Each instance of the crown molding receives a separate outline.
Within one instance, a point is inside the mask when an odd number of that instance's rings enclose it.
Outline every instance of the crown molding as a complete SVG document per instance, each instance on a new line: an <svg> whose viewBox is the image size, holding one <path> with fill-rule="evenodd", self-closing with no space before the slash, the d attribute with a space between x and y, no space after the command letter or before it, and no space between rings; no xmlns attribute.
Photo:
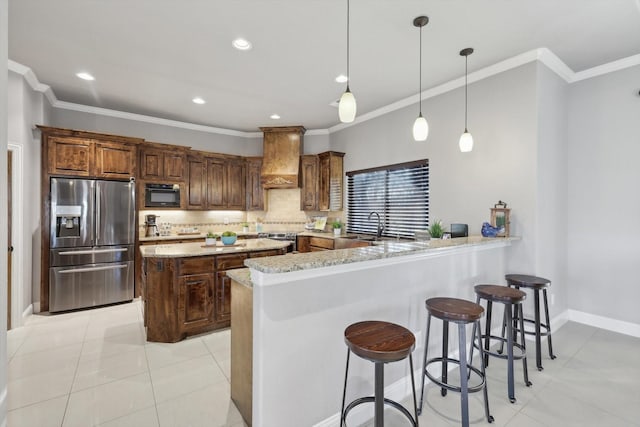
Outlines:
<svg viewBox="0 0 640 427"><path fill-rule="evenodd" d="M575 72L570 68L548 48L538 48L510 58L468 74L468 80L470 84L535 61L541 62L569 84L617 71L634 66L640 65L640 54L625 58L578 72ZM48 85L40 83L31 69L14 61L8 60L8 70L21 74L34 91L43 93L52 107L69 110L167 126L203 132L249 138L258 138L262 136L262 132L247 132L230 129L209 126L104 108L90 106L58 100L53 91ZM418 103L421 97L416 94L359 116L351 123L341 123L326 129L307 130L306 135L329 135L333 133ZM464 76L421 92L422 101L437 96L458 88L464 86Z"/></svg>

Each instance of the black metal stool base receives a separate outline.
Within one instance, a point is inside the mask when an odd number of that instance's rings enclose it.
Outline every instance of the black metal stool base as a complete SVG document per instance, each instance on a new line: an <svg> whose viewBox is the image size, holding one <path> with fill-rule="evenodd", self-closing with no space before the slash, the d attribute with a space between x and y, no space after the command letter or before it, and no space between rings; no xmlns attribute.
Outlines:
<svg viewBox="0 0 640 427"><path fill-rule="evenodd" d="M350 411L354 408L364 403L375 403L375 396L366 396L354 400L348 404L344 411L341 422L341 426L346 426L346 419ZM410 421L412 426L417 426L417 422L414 417L404 406L397 402L387 398L383 398L384 405L388 405L396 409L402 413Z"/></svg>

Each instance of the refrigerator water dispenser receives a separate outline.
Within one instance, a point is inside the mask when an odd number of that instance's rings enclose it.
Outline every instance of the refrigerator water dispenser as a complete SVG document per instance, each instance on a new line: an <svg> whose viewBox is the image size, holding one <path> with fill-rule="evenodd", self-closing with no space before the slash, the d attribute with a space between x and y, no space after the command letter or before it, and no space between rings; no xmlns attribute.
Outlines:
<svg viewBox="0 0 640 427"><path fill-rule="evenodd" d="M81 210L81 206L69 205L60 205L55 207L56 229L55 237L59 238L70 237L80 237L81 233L80 224Z"/></svg>

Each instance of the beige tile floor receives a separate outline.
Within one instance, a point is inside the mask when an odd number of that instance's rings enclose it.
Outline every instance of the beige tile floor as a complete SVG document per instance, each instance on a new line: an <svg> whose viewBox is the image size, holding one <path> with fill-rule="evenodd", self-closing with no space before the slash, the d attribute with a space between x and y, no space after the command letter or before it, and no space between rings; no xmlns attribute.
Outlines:
<svg viewBox="0 0 640 427"><path fill-rule="evenodd" d="M53 316L31 316L24 327L8 332L8 427L108 426L157 427L208 426L241 427L245 426L229 395L230 345L229 330L198 336L176 344L145 343L139 301L129 304ZM552 362L543 352L544 371L538 372L533 361L533 345L529 344L531 389L523 386L521 364L516 364L516 404L509 403L506 393L506 362L492 359L488 371L489 399L495 426L523 427L546 426L640 426L640 339L570 322L554 332L554 349L558 358ZM431 427L459 425L459 396L453 393L441 398L438 388L427 387L425 407L419 424ZM489 425L484 418L481 394L477 393L470 397L470 412L473 425ZM388 410L385 426L406 426L407 422Z"/></svg>

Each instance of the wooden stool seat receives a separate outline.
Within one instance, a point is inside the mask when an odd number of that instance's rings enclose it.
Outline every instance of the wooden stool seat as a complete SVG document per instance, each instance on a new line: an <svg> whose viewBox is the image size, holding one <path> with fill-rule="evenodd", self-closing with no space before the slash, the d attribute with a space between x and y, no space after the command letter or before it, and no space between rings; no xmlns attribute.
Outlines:
<svg viewBox="0 0 640 427"><path fill-rule="evenodd" d="M473 302L455 298L439 297L427 299L425 303L428 312L435 317L447 321L470 323L479 320L483 315L484 311L483 307Z"/></svg>
<svg viewBox="0 0 640 427"><path fill-rule="evenodd" d="M346 328L344 334L345 338L345 342L351 351L360 357L373 362L393 362L405 359L413 350L415 346L415 337L409 330L399 325L382 321L363 321L351 325Z"/></svg>
<svg viewBox="0 0 640 427"><path fill-rule="evenodd" d="M347 417L351 410L364 403L374 403L374 427L384 427L384 406L388 405L400 411L409 421L412 427L419 427L413 366L412 353L415 346L415 336L408 329L393 323L382 321L363 321L349 325L344 332L344 338L347 348L347 354L340 423L340 427L347 427ZM413 394L413 414L401 404L384 396L384 367L386 363L398 361L409 358L409 369ZM351 401L347 406L346 399L350 354L352 353L375 364L374 395L361 397Z"/></svg>
<svg viewBox="0 0 640 427"><path fill-rule="evenodd" d="M535 331L527 330L523 332L528 335L534 335L536 344L536 364L539 371L543 370L541 352L541 341L542 337L547 337L549 356L552 360L556 358L553 352L547 294L547 291L551 283L549 279L531 275L521 274L506 274L505 278L509 287L520 288L527 288L533 290L534 302L534 319L525 318L524 322L534 325ZM542 308L544 312L544 318L545 322L542 321L540 311L541 307L540 294L542 292ZM504 336L506 326L504 323L502 336Z"/></svg>
<svg viewBox="0 0 640 427"><path fill-rule="evenodd" d="M503 286L495 285L481 284L474 287L475 293L482 299L508 304L517 304L522 302L526 297L526 293L517 289Z"/></svg>
<svg viewBox="0 0 640 427"><path fill-rule="evenodd" d="M504 276L509 285L534 289L542 289L546 288L550 286L551 281L545 278L530 275L518 274L508 274Z"/></svg>

